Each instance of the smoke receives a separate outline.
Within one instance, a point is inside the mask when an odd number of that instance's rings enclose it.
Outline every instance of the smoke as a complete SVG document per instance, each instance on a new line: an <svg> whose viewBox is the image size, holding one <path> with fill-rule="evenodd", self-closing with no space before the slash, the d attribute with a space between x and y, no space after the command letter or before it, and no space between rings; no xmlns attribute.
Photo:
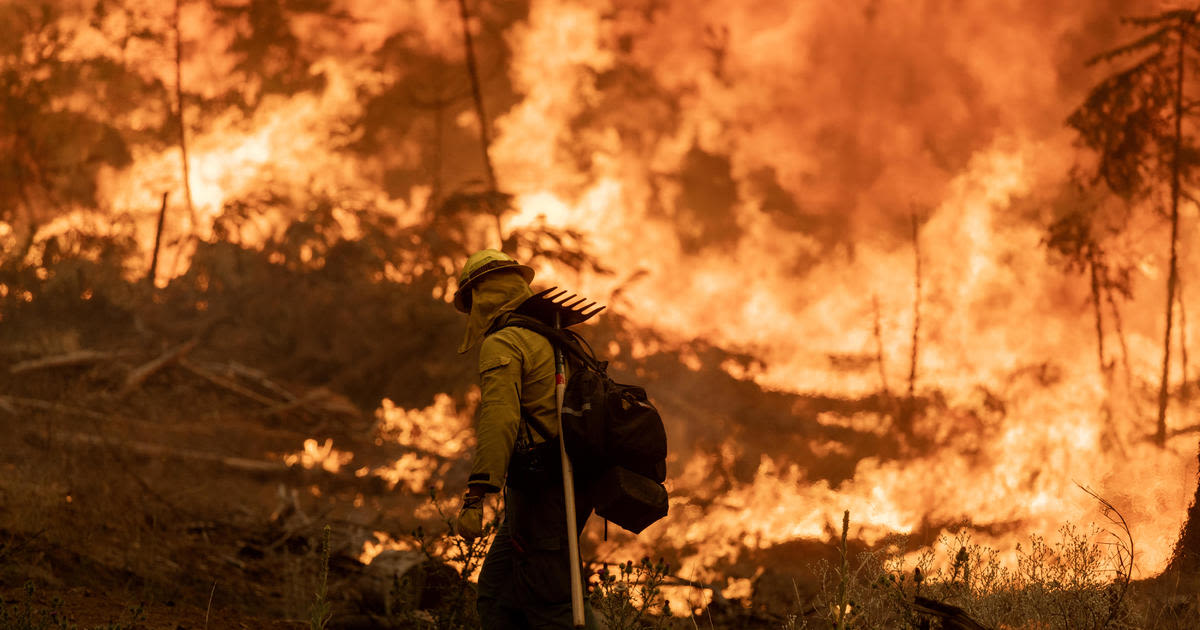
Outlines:
<svg viewBox="0 0 1200 630"><path fill-rule="evenodd" d="M705 373L696 380L664 377L660 396L682 415L668 418L672 435L703 436L675 455L676 515L656 531L663 542L692 549L691 567L703 568L745 546L765 549L798 537L817 537L850 506L868 541L966 517L981 528L1004 523L1013 532L1051 534L1060 523L1088 518L1087 500L1074 500L1073 479L1088 483L1131 512L1148 571L1163 564L1181 516L1194 470L1194 441L1184 434L1162 451L1145 445L1145 400L1159 346L1162 224L1149 212L1133 213L1116 253L1132 270L1135 299L1112 307L1125 328L1107 330L1109 347L1128 349L1131 384L1122 392L1098 370L1086 280L1050 264L1044 240L1073 166L1084 159L1062 122L1104 71L1083 62L1128 37L1116 17L1155 10L1149 2L1044 3L1032 0L739 2L533 0L527 3L469 2L498 180L515 205L498 219L507 236L538 225L574 233L611 273L538 262L540 282L570 286L621 313L647 334L623 350L632 363L672 352ZM464 69L461 25L453 2L384 3L347 0L325 4L255 0L245 5L182 3L184 113L200 236L215 215L248 206L239 241L249 245L287 225L290 200L317 196L380 209L406 222L429 216L439 201L484 179L477 121ZM152 96L118 109L112 127L129 140L129 158L101 168L97 198L103 212L130 213L151 234L161 193L170 191L172 218L182 209L170 10L160 3L128 3L92 21L98 2L66 10L73 55L119 57ZM906 390L914 353L918 415L906 437L894 405ZM463 229L472 248L493 245L493 216ZM75 93L54 102L79 113L96 109L97 96ZM190 227L175 218L166 241L181 242ZM802 516L777 509L782 502L806 506ZM1195 209L1188 207L1184 233L1194 235ZM1194 276L1198 261L1185 255L1184 278Z"/></svg>
<svg viewBox="0 0 1200 630"><path fill-rule="evenodd" d="M1127 38L1116 17L1155 9L1144 2L1058 5L1037 2L593 3L532 2L527 21L509 30L518 103L498 120L494 155L503 183L519 196L513 229L544 220L582 230L615 276L540 270L541 275L613 301L628 316L674 340L701 339L760 359L751 369L726 366L728 373L783 392L861 398L881 391L881 372L895 392L906 384L914 334L918 337L917 394L942 401L917 422L916 431L933 441L904 460L863 453L849 483L823 487L811 462L737 440L741 429L730 429L729 452L680 454L685 479L704 479L720 468L755 469L752 482L719 487L734 507L707 506L667 525L668 534L698 543L772 513L752 534L756 545L771 546L801 531L813 536L850 505L876 536L938 522L1015 523L1014 532L1051 534L1063 522L1089 518L1087 500L1074 500L1073 477L1097 485L1133 513L1146 509L1138 490L1153 487L1145 499L1182 518L1195 444L1186 438L1164 453L1145 446L1144 391L1152 384L1159 310L1140 302L1121 305L1135 389L1116 395L1096 364L1086 281L1050 264L1044 240L1074 166L1084 160L1062 122L1107 68L1084 66L1087 59ZM1160 250L1144 243L1164 242L1151 212L1127 228L1148 238L1138 250L1137 294L1159 305ZM1143 566L1152 570L1164 561L1179 520L1140 520L1138 534L1150 542ZM755 431L759 418L688 418ZM816 515L797 516L770 511L764 503L812 506ZM901 430L890 416L868 414L886 435ZM812 431L811 416L795 413L793 431ZM918 298L915 266L919 255L923 270ZM1015 539L999 536L991 541L1009 549ZM815 420L843 423L835 411ZM878 339L871 328L875 307L880 321ZM1170 482L1150 470L1173 470Z"/></svg>

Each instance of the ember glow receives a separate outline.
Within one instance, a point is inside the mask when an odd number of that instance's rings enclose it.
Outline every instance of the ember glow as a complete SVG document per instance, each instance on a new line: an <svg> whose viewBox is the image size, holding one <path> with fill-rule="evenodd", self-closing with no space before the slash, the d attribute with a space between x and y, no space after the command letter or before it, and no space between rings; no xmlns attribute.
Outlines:
<svg viewBox="0 0 1200 630"><path fill-rule="evenodd" d="M530 0L527 15L487 7L474 29L500 29L492 44L509 55L481 63L493 116L491 154L500 188L514 197L515 211L500 219L507 233L539 225L572 230L611 274L539 262L538 283L567 286L600 301L649 334L618 350L629 361L672 352L695 371L710 369L692 351L696 341L755 359L716 366L769 392L857 401L886 393L898 406L906 396L917 309L920 319L914 395L929 402L895 452L859 456L846 480L830 480L802 458L745 445L738 436L772 430L792 441L812 427L759 427L755 416L705 416L708 400L687 400L691 415L665 418L675 451L670 462L671 515L639 536L594 541L598 556L615 559L677 550L681 576L717 581L717 567L791 540L828 540L850 509L853 536L871 545L899 534L972 528L977 540L1005 552L1032 534L1051 538L1062 524L1098 521L1097 503L1075 486L1089 486L1117 506L1132 525L1140 577L1160 572L1169 558L1196 481L1196 433L1182 432L1154 446L1154 394L1160 368L1167 226L1150 208L1137 209L1112 247L1134 267L1133 298L1118 305L1125 339L1107 330L1108 360L1121 363L1120 345L1127 347L1129 379L1100 373L1087 280L1055 264L1044 240L1072 167L1087 162L1062 122L1100 75L1083 61L1123 38L1114 17L1154 10L1149 2L1057 3L991 0L969 3L853 1L838 3ZM403 40L415 63L432 60L461 73L463 54L452 2L377 3L348 0L333 3L355 19L332 26L313 16L293 17L293 31L318 44L305 72L323 77L318 88L263 96L254 111L186 106L192 196L202 239L228 203L266 189L294 199L319 194L374 203L404 223L434 198L484 178L474 139L480 130L467 98L458 98L439 117L414 105L428 77L396 60L380 66L391 37ZM470 416L444 394L428 409L405 410L384 399L376 414L379 437L414 449L390 466L369 469L393 488L418 494L470 454ZM100 192L106 212L133 217L144 248L151 249L160 192L171 191L172 235L187 231L179 149L166 146L136 151L129 166L102 174ZM196 102L230 87L231 62L201 45L226 33L206 7L185 2L187 55L182 74ZM401 85L413 121L372 139L359 123L366 102ZM898 415L876 410L818 414L816 424L881 437L898 434ZM354 457L311 439L287 461L337 472ZM241 224L240 243L252 244L283 228L292 211L282 204ZM1182 206L1180 275L1197 278L1195 203ZM174 81L165 49L131 52L148 76ZM1171 430L1194 424L1195 403L1176 395L1168 411ZM494 245L494 218L481 217L475 247ZM848 453L846 443L813 437L813 453ZM398 544L379 535L362 551L364 561ZM1178 328L1177 343L1195 343L1195 316ZM450 93L466 85L466 73L438 78ZM669 385L646 380L651 396L670 397ZM146 19L168 22L157 3L146 3ZM1194 364L1184 376L1173 365L1175 386L1196 380ZM396 171L418 173L407 187L389 180ZM1190 314L1200 310L1189 285L1181 300ZM148 104L143 116L165 116L162 104ZM380 148L356 152L348 147L370 139ZM165 275L185 272L187 252ZM921 294L916 296L915 265L919 255ZM88 26L74 46L88 47Z"/></svg>
<svg viewBox="0 0 1200 630"><path fill-rule="evenodd" d="M380 409L376 411L378 443L386 441L414 450L403 455L390 466L374 469L373 474L386 480L392 489L401 484L414 494L423 494L430 488L441 490L444 486L444 477L453 462L466 456L474 441L470 428L470 419L474 404L470 405L467 413L458 413L450 396L439 395L434 404L425 409L407 410L396 407L393 402L385 398ZM479 391L475 389L472 398L477 401Z"/></svg>
<svg viewBox="0 0 1200 630"><path fill-rule="evenodd" d="M306 469L321 469L327 472L336 473L353 459L353 453L344 452L333 448L333 440L327 439L322 444L313 439L306 439L302 451L284 456L284 463L290 466L299 465Z"/></svg>

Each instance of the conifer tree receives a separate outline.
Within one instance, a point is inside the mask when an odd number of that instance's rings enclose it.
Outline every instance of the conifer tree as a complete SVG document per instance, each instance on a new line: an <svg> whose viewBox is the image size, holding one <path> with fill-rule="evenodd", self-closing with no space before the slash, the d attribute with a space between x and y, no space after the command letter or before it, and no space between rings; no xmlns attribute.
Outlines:
<svg viewBox="0 0 1200 630"><path fill-rule="evenodd" d="M1093 89L1085 101L1067 120L1098 157L1098 177L1114 192L1132 203L1157 201L1170 225L1169 259L1162 371L1158 400L1158 414L1155 438L1159 445L1165 444L1173 319L1178 283L1179 208L1182 201L1198 203L1190 190L1200 172L1200 149L1197 145L1196 126L1200 103L1188 94L1200 66L1200 26L1197 22L1198 9L1177 9L1146 17L1125 19L1126 23L1145 31L1142 37L1098 56L1090 63L1122 61L1131 57L1137 60L1130 66L1107 77ZM1200 488L1199 484L1168 569L1191 575L1200 574Z"/></svg>
<svg viewBox="0 0 1200 630"><path fill-rule="evenodd" d="M1179 206L1182 200L1195 201L1188 189L1195 181L1200 165L1200 149L1196 144L1195 125L1200 109L1187 93L1200 62L1200 31L1196 9L1178 9L1147 17L1129 18L1123 21L1147 32L1136 40L1095 57L1090 63L1117 62L1132 57L1137 60L1129 67L1112 74L1099 83L1067 121L1079 134L1083 143L1098 154L1098 177L1116 194L1133 203L1159 201L1170 226L1169 256L1162 368L1155 439L1160 446L1166 441L1166 412L1169 390L1171 345L1178 278Z"/></svg>

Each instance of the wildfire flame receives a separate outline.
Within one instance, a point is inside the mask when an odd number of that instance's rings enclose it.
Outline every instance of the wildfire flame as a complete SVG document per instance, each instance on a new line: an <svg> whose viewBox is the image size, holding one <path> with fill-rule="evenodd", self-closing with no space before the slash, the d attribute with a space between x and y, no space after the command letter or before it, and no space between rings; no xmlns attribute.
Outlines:
<svg viewBox="0 0 1200 630"><path fill-rule="evenodd" d="M1149 442L1153 406L1143 393L1157 381L1161 357L1165 227L1149 211L1136 216L1126 230L1137 298L1120 305L1132 391L1110 384L1097 367L1087 282L1048 263L1045 220L1078 154L1061 122L1097 76L1083 71L1083 59L1113 43L1112 15L1143 10L1145 3L1118 3L1120 8L1025 1L960 3L666 1L647 8L634 3L531 0L527 14L505 24L502 42L512 54L504 72L515 93L496 119L490 155L503 190L514 195L515 211L500 220L509 233L538 225L577 230L611 274L540 263L538 281L575 288L659 335L625 349L634 360L662 351L682 353L692 370L703 364L684 348L694 339L753 356L756 364L726 363L724 371L770 391L860 399L883 391L903 399L920 315L914 395L941 401L916 417L913 431L936 445L910 457L865 456L843 483L817 478L806 461L745 450L732 435L713 450L672 453L672 514L639 537L597 542L600 556L639 556L661 546L687 550L680 574L708 580L715 565L789 540L827 538L849 508L857 537L870 544L933 524L977 526L980 540L1003 550L1032 534L1050 537L1065 522L1096 520L1097 505L1074 484L1092 486L1130 521L1142 575L1159 572L1168 559L1196 480L1195 433L1179 433L1161 449ZM324 77L323 87L289 96L268 95L251 114L233 108L190 126L190 188L202 237L226 202L260 188L361 195L401 217L419 211L434 192L427 182L395 196L380 183L389 167L421 167L419 139L407 136L379 156L358 156L342 149L361 132L343 127L369 97L406 78L383 75L366 61L392 37L409 37L412 50L458 67L464 58L452 3L425 1L392 5L349 0L335 4L355 19L339 39L298 18L293 27L321 44L309 71ZM436 482L471 449L469 417L441 395L430 408L406 411L385 399L376 414L381 438L415 450L370 473L415 493ZM131 213L149 250L160 192L171 190L174 217L182 208L180 151L163 147L134 154L132 166L105 174L100 193L111 212ZM199 85L227 85L229 59L194 49L182 71ZM337 473L353 456L309 439L287 462ZM899 430L888 414L820 415L818 423L882 436ZM754 426L754 417L718 418L666 417L672 439L699 427ZM194 44L220 32L207 7L187 5L184 38ZM281 209L242 227L245 244L282 227ZM162 52L132 51L150 76L171 76ZM449 113L447 128L474 135L479 125L465 106ZM1169 411L1174 426L1195 413L1194 404L1176 396ZM1198 277L1200 260L1185 246L1180 263L1182 278ZM749 461L753 478L739 483L715 473ZM1186 203L1181 221L1193 241L1198 208ZM1178 328L1180 343L1198 338L1195 319ZM869 356L856 368L831 365L838 356ZM366 562L390 544L380 537L363 551ZM814 441L813 452L839 452L844 443ZM463 184L473 173L447 175L446 185ZM185 103L184 116L195 121L200 109ZM1181 301L1197 313L1190 289ZM1004 409L983 415L994 398ZM142 114L164 114L159 103Z"/></svg>
<svg viewBox="0 0 1200 630"><path fill-rule="evenodd" d="M306 469L319 468L330 473L336 473L353 459L353 453L340 451L334 448L332 439L327 439L322 443L310 438L305 440L302 451L284 456L284 463L289 466L300 465Z"/></svg>
<svg viewBox="0 0 1200 630"><path fill-rule="evenodd" d="M444 475L448 472L452 462L463 457L474 442L470 427L470 413L457 413L451 396L439 394L431 406L423 409L407 410L397 407L390 399L383 399L380 409L376 411L378 442L385 440L418 450L404 454L390 466L374 469L373 474L386 480L390 489L402 484L415 495L423 493L432 486L439 491L443 486ZM478 389L471 398L478 400Z"/></svg>

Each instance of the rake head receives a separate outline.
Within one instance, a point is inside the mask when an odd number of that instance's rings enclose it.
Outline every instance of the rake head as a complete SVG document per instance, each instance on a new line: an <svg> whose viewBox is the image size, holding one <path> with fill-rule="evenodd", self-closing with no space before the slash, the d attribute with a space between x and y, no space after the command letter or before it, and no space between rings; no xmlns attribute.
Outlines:
<svg viewBox="0 0 1200 630"><path fill-rule="evenodd" d="M557 313L560 318L560 327L566 328L586 321L606 308L575 294L570 294L565 290L560 290L556 287L551 287L536 294L525 300L517 310L521 313L532 316L546 322L555 322L554 317Z"/></svg>

